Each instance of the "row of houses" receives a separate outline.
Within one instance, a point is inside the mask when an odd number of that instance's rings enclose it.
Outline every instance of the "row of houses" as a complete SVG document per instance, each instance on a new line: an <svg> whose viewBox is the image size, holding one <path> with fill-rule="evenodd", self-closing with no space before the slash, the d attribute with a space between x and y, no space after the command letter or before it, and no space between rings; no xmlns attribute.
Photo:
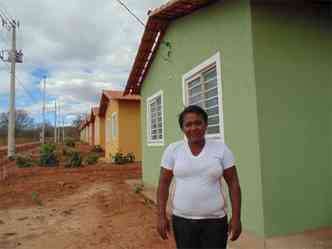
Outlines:
<svg viewBox="0 0 332 249"><path fill-rule="evenodd" d="M100 99L99 107L93 107L87 117L82 123L80 127L80 136L81 140L94 146L100 146L105 152L106 159L111 160L117 153L121 153L124 155L130 153L134 154L136 160L141 162L141 146L140 123L140 97L131 95L123 96L123 91L103 90Z"/></svg>
<svg viewBox="0 0 332 249"><path fill-rule="evenodd" d="M156 188L158 180L161 155L167 145L184 137L177 125L177 115L186 105L197 104L205 108L209 115L208 138L225 140L235 153L243 194L243 226L246 231L261 238L295 233L332 226L332 20L331 1L314 0L308 1L200 0L195 1L173 0L150 13L123 96L113 97L103 92L98 119L104 119L104 124L92 126L83 133L83 140L97 141L111 153L117 148L124 146L125 142L139 141L141 153L137 151L143 167L143 181L145 185ZM94 139L105 125L106 138L113 142L113 135L117 135L116 143L110 146L107 141ZM98 111L92 111L89 120L96 120ZM122 105L131 112L121 114ZM122 114L129 121L121 123ZM112 108L112 101L117 102ZM121 129L127 130L121 134Z"/></svg>

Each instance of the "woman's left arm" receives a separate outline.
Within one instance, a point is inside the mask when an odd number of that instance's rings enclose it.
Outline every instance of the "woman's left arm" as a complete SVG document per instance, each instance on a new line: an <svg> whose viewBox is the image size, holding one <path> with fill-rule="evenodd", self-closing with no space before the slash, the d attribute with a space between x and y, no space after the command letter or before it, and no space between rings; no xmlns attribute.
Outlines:
<svg viewBox="0 0 332 249"><path fill-rule="evenodd" d="M231 241L237 240L242 231L241 218L241 191L237 171L235 166L229 168L224 170L223 176L228 186L229 191L230 195L232 210L232 216L229 225L229 236Z"/></svg>

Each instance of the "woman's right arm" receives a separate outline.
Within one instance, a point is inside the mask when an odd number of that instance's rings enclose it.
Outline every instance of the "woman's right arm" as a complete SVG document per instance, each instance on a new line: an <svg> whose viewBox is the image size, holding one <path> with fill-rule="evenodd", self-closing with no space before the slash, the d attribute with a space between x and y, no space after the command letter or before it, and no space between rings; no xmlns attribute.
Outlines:
<svg viewBox="0 0 332 249"><path fill-rule="evenodd" d="M158 224L157 226L158 232L163 239L167 239L168 238L167 234L170 230L170 224L166 214L166 208L168 199L169 191L170 184L173 177L173 171L161 167L158 189L157 193L157 197L158 219Z"/></svg>

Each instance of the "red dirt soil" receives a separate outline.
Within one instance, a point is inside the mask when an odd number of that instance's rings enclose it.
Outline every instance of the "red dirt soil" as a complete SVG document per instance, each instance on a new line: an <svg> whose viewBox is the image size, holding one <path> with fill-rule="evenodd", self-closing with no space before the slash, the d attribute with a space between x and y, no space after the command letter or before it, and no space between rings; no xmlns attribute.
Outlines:
<svg viewBox="0 0 332 249"><path fill-rule="evenodd" d="M141 167L137 163L125 166L114 165L105 163L99 163L94 166L89 166L78 169L52 168L35 167L30 169L16 169L16 175L0 183L0 248L7 249L17 248L36 249L88 249L140 249L144 248L157 249L175 248L173 237L164 242L156 233L156 213L155 206L148 202L139 194L135 193L133 188L123 182L127 179L139 179L141 175Z"/></svg>

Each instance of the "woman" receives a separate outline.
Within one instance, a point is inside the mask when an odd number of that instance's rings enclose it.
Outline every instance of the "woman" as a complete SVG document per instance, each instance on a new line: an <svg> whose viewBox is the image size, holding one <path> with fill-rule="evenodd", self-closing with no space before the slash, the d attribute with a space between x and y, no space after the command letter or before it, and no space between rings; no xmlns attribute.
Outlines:
<svg viewBox="0 0 332 249"><path fill-rule="evenodd" d="M169 145L164 152L162 159L157 198L158 206L158 223L157 228L160 235L163 239L167 239L167 234L170 230L170 224L166 214L166 206L168 198L170 184L173 177L175 178L175 190L174 197L172 201L173 210L172 221L175 240L178 249L191 248L206 248L222 249L226 248L227 240L228 236L233 241L237 239L241 233L241 222L240 218L241 208L241 192L233 155L226 145L219 140L205 139L205 134L208 122L208 118L207 114L201 107L192 105L185 108L179 116L179 123L180 127L187 139ZM227 216L225 208L225 200L222 194L220 180L223 175L229 189L232 208L232 215L229 224L227 222Z"/></svg>

